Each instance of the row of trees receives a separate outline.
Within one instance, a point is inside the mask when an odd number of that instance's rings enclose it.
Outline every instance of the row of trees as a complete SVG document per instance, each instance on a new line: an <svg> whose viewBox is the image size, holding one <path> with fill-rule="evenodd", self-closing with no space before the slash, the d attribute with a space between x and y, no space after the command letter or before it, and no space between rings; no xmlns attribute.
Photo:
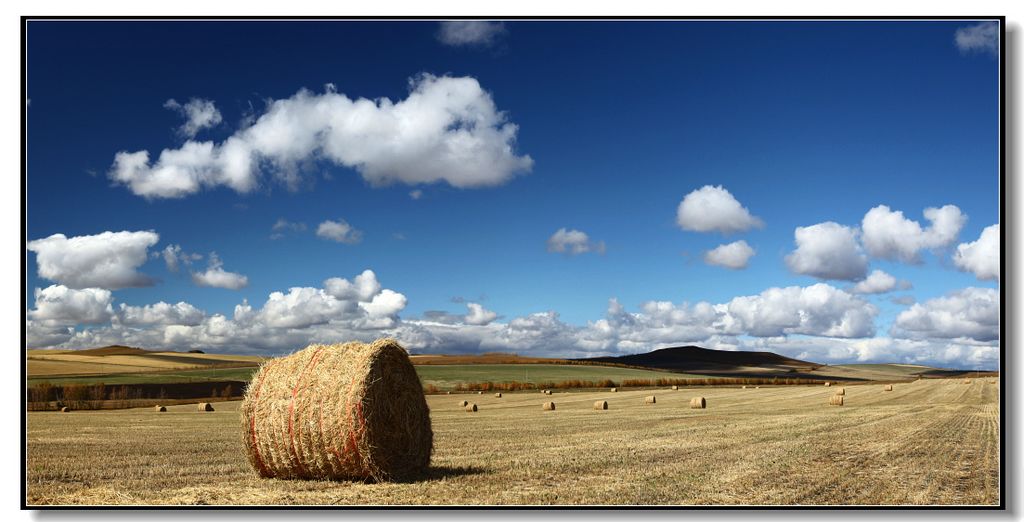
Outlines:
<svg viewBox="0 0 1024 522"><path fill-rule="evenodd" d="M550 389L576 389L625 387L686 386L769 385L786 385L821 384L825 380L817 379L786 377L715 377L713 378L669 378L647 379L625 379L618 382L608 379L594 381L577 379L554 382L540 382L536 383L515 381L495 382L459 382L454 387L454 391L460 392L471 391L512 391ZM440 388L433 384L429 384L424 387L425 393L440 393Z"/></svg>
<svg viewBox="0 0 1024 522"><path fill-rule="evenodd" d="M164 399L177 399L170 396L162 386L157 392L150 387L128 385L82 384L68 384L60 386L44 382L27 387L28 409L34 411L59 409L64 406L74 409L114 409L138 406L137 401L145 399L159 400ZM235 387L229 384L222 389L212 388L210 396L228 399L236 395Z"/></svg>

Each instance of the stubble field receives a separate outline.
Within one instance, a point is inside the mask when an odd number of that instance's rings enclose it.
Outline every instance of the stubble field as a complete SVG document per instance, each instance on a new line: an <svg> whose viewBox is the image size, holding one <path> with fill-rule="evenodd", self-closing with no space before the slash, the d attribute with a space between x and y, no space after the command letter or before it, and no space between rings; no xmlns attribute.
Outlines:
<svg viewBox="0 0 1024 522"><path fill-rule="evenodd" d="M893 392L884 392L881 384L847 385L845 407L827 406L835 387L799 386L750 388L649 389L608 392L555 393L551 398L537 393L441 395L427 396L436 439L431 469L427 476L409 483L365 483L261 479L250 469L241 445L237 402L215 403L216 412L200 413L191 405L169 407L166 414L147 409L114 411L28 414L28 504L216 505L221 504L388 504L540 504L713 504L984 504L999 503L999 386L984 380L947 379L896 384ZM707 410L689 409L689 400L697 395L707 398ZM464 399L478 403L480 411L468 414L457 404ZM610 402L608 411L593 411L592 404L601 398ZM554 400L557 411L541 411L545 400ZM643 405L643 396L657 395L657 404Z"/></svg>

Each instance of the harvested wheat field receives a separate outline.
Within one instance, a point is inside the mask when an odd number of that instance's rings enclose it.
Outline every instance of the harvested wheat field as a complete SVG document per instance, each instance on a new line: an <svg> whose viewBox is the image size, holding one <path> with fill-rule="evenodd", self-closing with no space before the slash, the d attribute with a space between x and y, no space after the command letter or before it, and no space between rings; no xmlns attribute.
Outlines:
<svg viewBox="0 0 1024 522"><path fill-rule="evenodd" d="M762 387L756 395L738 387L689 389L692 393L668 394L651 407L642 401L650 390L560 393L556 411L542 411L543 398L534 393L506 393L503 398L473 394L480 411L470 416L451 395L428 395L435 449L428 473L418 479L396 483L263 479L250 466L240 441L239 402L216 402L214 411L197 416L194 405L167 406L167 414L153 415L151 408L118 411L40 412L28 413L27 504L170 504L193 505L248 504L542 504L786 504L999 504L999 387L977 380L967 386L959 379L908 382L885 394L881 384L845 385L845 406L838 408L827 405L834 390L820 386ZM689 400L699 392L714 408L690 409ZM608 410L594 411L595 401L608 401Z"/></svg>

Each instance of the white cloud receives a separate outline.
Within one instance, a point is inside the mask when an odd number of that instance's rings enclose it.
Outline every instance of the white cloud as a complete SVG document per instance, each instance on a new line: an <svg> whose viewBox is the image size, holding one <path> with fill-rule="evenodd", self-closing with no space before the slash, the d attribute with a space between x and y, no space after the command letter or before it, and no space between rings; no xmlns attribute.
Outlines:
<svg viewBox="0 0 1024 522"><path fill-rule="evenodd" d="M320 95L303 89L292 97L271 102L265 114L221 143L188 141L178 149L164 149L153 164L147 151L117 152L109 177L145 198L179 198L195 193L202 189L225 186L243 194L257 188L264 171L291 189L302 183L302 165L321 160L357 170L372 186L399 182L409 184L445 182L461 188L499 185L532 168L532 158L514 153L517 128L495 105L492 98L473 77L441 77L425 74L411 80L408 98L395 102L388 99L352 99L329 88Z"/></svg>
<svg viewBox="0 0 1024 522"><path fill-rule="evenodd" d="M891 330L892 336L916 339L967 339L982 342L999 340L999 317L1000 313L999 290L988 288L969 287L938 298L915 304L898 315Z"/></svg>
<svg viewBox="0 0 1024 522"><path fill-rule="evenodd" d="M592 242L587 233L574 229L568 230L564 228L560 228L546 242L548 252L557 253L564 253L570 255L577 255L589 252L596 252L603 255L607 249L603 241L596 242Z"/></svg>
<svg viewBox="0 0 1024 522"><path fill-rule="evenodd" d="M223 268L223 263L219 258L216 253L211 253L209 257L208 267L206 271L202 272L193 272L192 279L196 286L221 288L234 290L238 290L248 285L248 277L237 273L225 271Z"/></svg>
<svg viewBox="0 0 1024 522"><path fill-rule="evenodd" d="M324 289L329 295L342 300L352 300L364 302L368 302L381 291L381 285L377 279L375 273L371 270L364 270L361 274L357 275L351 282L343 278L330 278L324 281Z"/></svg>
<svg viewBox="0 0 1024 522"><path fill-rule="evenodd" d="M327 220L319 224L315 235L324 239L346 244L358 244L362 239L362 232L353 227L342 218L337 221Z"/></svg>
<svg viewBox="0 0 1024 522"><path fill-rule="evenodd" d="M96 235L78 236L68 238L62 234L56 234L29 242L27 248L37 254L38 276L75 289L94 288L114 289L152 285L154 280L135 270L147 261L149 248L159 241L158 233L150 231L126 232L107 232Z"/></svg>
<svg viewBox="0 0 1024 522"><path fill-rule="evenodd" d="M994 280L999 281L1000 275L1000 223L985 228L977 241L959 244L953 256L953 262L961 270L971 272L980 280Z"/></svg>
<svg viewBox="0 0 1024 522"><path fill-rule="evenodd" d="M222 116L212 100L193 98L184 104L181 104L172 98L165 102L164 107L175 111L182 115L186 120L178 130L180 134L188 138L193 138L200 130L216 126L222 122Z"/></svg>
<svg viewBox="0 0 1024 522"><path fill-rule="evenodd" d="M481 304L469 302L471 303L465 303L469 311L464 317L464 323L472 325L487 325L494 321L497 317L497 313L486 309Z"/></svg>
<svg viewBox="0 0 1024 522"><path fill-rule="evenodd" d="M138 307L121 304L118 314L118 321L125 325L172 325L172 324L193 326L201 324L206 315L203 311L186 302L179 302L175 305L160 301L154 304Z"/></svg>
<svg viewBox="0 0 1024 522"><path fill-rule="evenodd" d="M414 200L420 200L423 195L423 191L419 189L416 189L409 192L409 194L410 198Z"/></svg>
<svg viewBox="0 0 1024 522"><path fill-rule="evenodd" d="M726 305L728 326L723 333L744 334L759 337L778 336L796 334L846 338L869 337L875 334L874 319L878 312L875 306L855 296L826 284L821 283L806 287L769 288L756 296L735 297Z"/></svg>
<svg viewBox="0 0 1024 522"><path fill-rule="evenodd" d="M366 311L371 318L390 317L395 317L400 311L404 309L407 303L407 299L404 295L389 289L384 289L372 298L371 302L360 302L359 307Z"/></svg>
<svg viewBox="0 0 1024 522"><path fill-rule="evenodd" d="M305 223L289 221L283 218L279 218L274 224L271 229L270 239L275 240L285 237L289 232L296 233L305 231L307 227Z"/></svg>
<svg viewBox="0 0 1024 522"><path fill-rule="evenodd" d="M855 229L832 222L825 222L806 227L797 227L794 234L797 248L786 257L786 264L794 273L813 276L822 279L857 280L865 276L868 264L867 258L857 241L857 233Z"/></svg>
<svg viewBox="0 0 1024 522"><path fill-rule="evenodd" d="M998 56L999 48L999 24L996 22L982 22L974 25L958 28L955 34L955 42L957 47L962 53L979 52L987 52Z"/></svg>
<svg viewBox="0 0 1024 522"><path fill-rule="evenodd" d="M74 289L61 285L55 285L42 289L36 288L34 293L35 301L35 309L29 311L28 316L31 320L48 326L103 323L109 321L113 315L112 302L112 296L109 290L97 288Z"/></svg>
<svg viewBox="0 0 1024 522"><path fill-rule="evenodd" d="M684 230L700 232L708 232L715 231L725 234L763 227L763 223L760 219L754 216L734 198L732 194L721 186L707 185L686 195L679 205L677 211L677 224Z"/></svg>
<svg viewBox="0 0 1024 522"><path fill-rule="evenodd" d="M440 23L440 28L437 36L442 43L452 46L488 46L493 44L497 38L506 33L505 25L500 22L474 21L446 21Z"/></svg>
<svg viewBox="0 0 1024 522"><path fill-rule="evenodd" d="M742 240L722 245L704 253L704 260L706 264L720 266L736 270L746 268L751 257L755 255L755 250Z"/></svg>
<svg viewBox="0 0 1024 522"><path fill-rule="evenodd" d="M865 248L870 255L877 258L914 263L920 262L919 251L926 249L935 249L947 246L954 243L967 218L956 205L948 205L938 208L931 207L924 210L924 216L931 223L929 227L923 229L918 222L906 219L901 211L892 211L888 206L880 205L868 211L862 220L862 240Z"/></svg>
<svg viewBox="0 0 1024 522"><path fill-rule="evenodd" d="M183 251L180 245L174 244L169 244L161 252L154 252L154 256L162 257L167 267L170 272L178 272L180 265L184 265L191 266L192 262L202 259L202 255L193 253L188 253Z"/></svg>
<svg viewBox="0 0 1024 522"><path fill-rule="evenodd" d="M878 294L890 292L897 287L897 281L895 277L881 270L876 269L866 278L858 283L852 290L854 293L865 294Z"/></svg>

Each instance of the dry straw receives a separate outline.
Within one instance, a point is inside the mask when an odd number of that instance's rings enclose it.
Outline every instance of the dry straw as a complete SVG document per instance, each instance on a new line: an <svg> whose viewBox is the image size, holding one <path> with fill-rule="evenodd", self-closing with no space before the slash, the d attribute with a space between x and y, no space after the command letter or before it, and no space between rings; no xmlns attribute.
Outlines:
<svg viewBox="0 0 1024 522"><path fill-rule="evenodd" d="M68 408L70 407L63 406L65 407L61 407L60 410L62 412L68 412L72 411Z"/></svg>
<svg viewBox="0 0 1024 522"><path fill-rule="evenodd" d="M608 402L606 401L600 400L602 401L596 401L593 406L594 410L607 410L608 408Z"/></svg>
<svg viewBox="0 0 1024 522"><path fill-rule="evenodd" d="M554 402L545 402L543 405L543 410L550 410L552 411L556 409L555 404Z"/></svg>
<svg viewBox="0 0 1024 522"><path fill-rule="evenodd" d="M204 412L209 411L214 411L212 404L204 402L202 403L198 403L198 411Z"/></svg>
<svg viewBox="0 0 1024 522"><path fill-rule="evenodd" d="M459 407L465 407L469 405L469 402L466 400L462 400L459 405L461 406Z"/></svg>
<svg viewBox="0 0 1024 522"><path fill-rule="evenodd" d="M478 411L478 406L474 403L470 403L465 407L465 411L468 412L474 412Z"/></svg>
<svg viewBox="0 0 1024 522"><path fill-rule="evenodd" d="M884 391L893 391L893 385L889 384L884 386Z"/></svg>
<svg viewBox="0 0 1024 522"><path fill-rule="evenodd" d="M617 392L617 388L612 388L611 387L610 392L616 393L614 392Z"/></svg>
<svg viewBox="0 0 1024 522"><path fill-rule="evenodd" d="M964 384L971 384L971 380L970 379L966 379L965 381L964 379Z"/></svg>
<svg viewBox="0 0 1024 522"><path fill-rule="evenodd" d="M673 385L672 388L673 391L678 390L678 386L677 385Z"/></svg>
<svg viewBox="0 0 1024 522"><path fill-rule="evenodd" d="M844 396L840 395L834 395L830 397L830 399L829 404L835 406L843 406L844 404Z"/></svg>
<svg viewBox="0 0 1024 522"><path fill-rule="evenodd" d="M824 384L825 387L829 387L831 386L831 382L827 382L827 380Z"/></svg>
<svg viewBox="0 0 1024 522"><path fill-rule="evenodd" d="M268 361L255 374L241 405L242 436L250 463L262 477L291 478L375 480L399 480L420 475L429 464L433 441L429 412L420 380L405 350L394 339L381 339L369 344L357 342L329 345L314 345L288 356Z"/></svg>
<svg viewBox="0 0 1024 522"><path fill-rule="evenodd" d="M157 412L165 412L167 411L166 407L165 407L161 405L156 405L153 409Z"/></svg>
<svg viewBox="0 0 1024 522"><path fill-rule="evenodd" d="M748 386L744 385L743 384L742 389L747 389L747 387Z"/></svg>
<svg viewBox="0 0 1024 522"><path fill-rule="evenodd" d="M502 398L502 393L498 392L500 393L495 393L495 397L498 398Z"/></svg>
<svg viewBox="0 0 1024 522"><path fill-rule="evenodd" d="M836 390L835 395L845 396L845 388L840 388Z"/></svg>
<svg viewBox="0 0 1024 522"><path fill-rule="evenodd" d="M653 396L646 396L644 399L644 403L647 404L655 404L656 402L656 396L651 395Z"/></svg>
<svg viewBox="0 0 1024 522"><path fill-rule="evenodd" d="M706 399L703 397L693 397L690 402L690 407L693 409L702 409L706 408Z"/></svg>

